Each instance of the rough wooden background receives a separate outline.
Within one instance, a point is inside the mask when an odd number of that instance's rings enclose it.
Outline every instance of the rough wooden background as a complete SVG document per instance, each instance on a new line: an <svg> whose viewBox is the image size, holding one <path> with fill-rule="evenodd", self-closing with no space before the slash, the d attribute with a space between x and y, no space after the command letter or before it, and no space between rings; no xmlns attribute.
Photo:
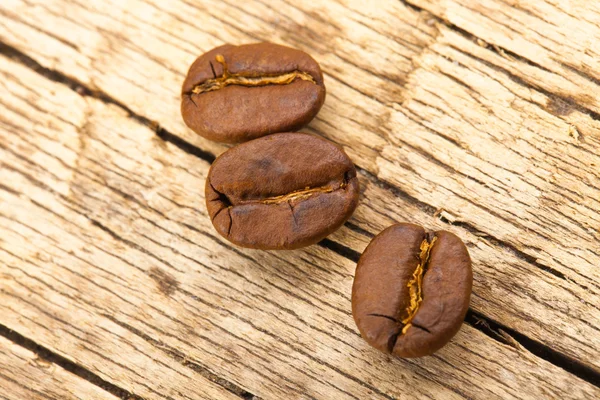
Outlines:
<svg viewBox="0 0 600 400"><path fill-rule="evenodd" d="M600 398L600 2L588 0L361 0L315 1L1 0L0 17L0 399L293 399ZM289 253L235 249L215 233L205 212L203 186L209 164L226 147L200 138L185 127L179 115L179 90L188 66L201 53L224 42L239 44L265 40L305 49L323 65L328 93L324 108L307 130L342 144L358 166L362 188L361 203L348 224L318 245ZM374 235L395 221L409 221L454 232L466 241L474 263L474 293L465 325L451 343L432 357L415 360L396 360L372 350L359 336L350 313L350 293L356 259Z"/></svg>

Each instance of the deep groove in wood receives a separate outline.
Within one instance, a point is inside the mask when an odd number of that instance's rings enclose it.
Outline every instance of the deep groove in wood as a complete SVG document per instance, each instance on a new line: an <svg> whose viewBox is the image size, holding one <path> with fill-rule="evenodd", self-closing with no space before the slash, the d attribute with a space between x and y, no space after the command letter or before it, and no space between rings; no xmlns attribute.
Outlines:
<svg viewBox="0 0 600 400"><path fill-rule="evenodd" d="M561 272L540 263L532 256L518 249L513 245L485 232L480 230L476 227L467 222L461 221L456 221L452 222L440 216L440 220L452 226L458 226L468 231L478 237L483 237L488 241L500 247L507 249L512 252L515 256L524 261L563 280L567 280L566 276ZM404 199L409 203L417 207L427 214L431 215L435 215L437 211L434 207L417 199L399 188L375 177L372 173L357 166L357 170L367 178L374 184L383 189L391 192L397 197Z"/></svg>
<svg viewBox="0 0 600 400"><path fill-rule="evenodd" d="M370 239L372 239L375 235L375 234L368 231L351 222L347 222L343 225L358 234L365 236Z"/></svg>
<svg viewBox="0 0 600 400"><path fill-rule="evenodd" d="M559 367L583 380L588 382L597 387L600 387L600 372L597 371L585 365L577 360L567 356L541 343L505 326L474 310L469 309L465 318L465 323L480 331L498 342L514 347L513 343L504 336L507 334L522 347L539 358L543 359L552 364Z"/></svg>
<svg viewBox="0 0 600 400"><path fill-rule="evenodd" d="M85 85L74 78L67 76L60 72L44 67L32 58L19 50L0 41L0 53L28 67L43 76L55 82L61 83L65 85L82 96L87 96L95 98L105 103L114 105L121 108L126 111L131 118L150 128L153 131L163 140L172 144L185 152L200 158L210 163L214 161L215 155L199 148L160 127L158 123L135 113L129 107L103 92L92 90Z"/></svg>
<svg viewBox="0 0 600 400"><path fill-rule="evenodd" d="M104 317L108 319L151 344L156 348L160 350L176 361L200 374L206 378L222 387L233 394L238 396L243 399L254 399L259 400L259 397L245 390L234 383L218 376L207 368L195 361L189 359L183 354L177 350L166 344L154 339L143 332L107 314L103 314Z"/></svg>
<svg viewBox="0 0 600 400"><path fill-rule="evenodd" d="M13 330L1 324L0 325L0 336L4 337L14 343L36 354L39 358L57 365L69 372L81 378L123 400L143 400L143 398L101 378L101 377L82 366L56 353Z"/></svg>
<svg viewBox="0 0 600 400"><path fill-rule="evenodd" d="M326 238L322 240L317 244L320 246L328 249L343 257L348 259L354 262L358 262L360 257L360 253L340 243L331 240Z"/></svg>
<svg viewBox="0 0 600 400"><path fill-rule="evenodd" d="M207 161L210 165L215 160L216 156L209 152L204 150L169 132L162 127L158 126L155 130L158 137L163 140L172 144L181 150L189 154L191 154L201 159Z"/></svg>

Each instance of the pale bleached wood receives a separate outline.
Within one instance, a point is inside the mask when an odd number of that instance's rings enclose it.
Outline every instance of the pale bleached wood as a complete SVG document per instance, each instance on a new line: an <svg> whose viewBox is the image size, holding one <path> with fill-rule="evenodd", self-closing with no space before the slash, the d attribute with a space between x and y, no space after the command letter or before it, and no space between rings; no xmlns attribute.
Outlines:
<svg viewBox="0 0 600 400"><path fill-rule="evenodd" d="M381 1L366 10L363 2L246 2L243 7L233 2L171 3L127 2L86 2L66 6L60 1L32 3L10 2L4 7L2 39L16 46L42 63L103 91L145 117L156 120L172 132L216 154L224 147L200 139L184 127L179 116L178 91L185 69L197 54L223 42L238 43L262 39L273 40L306 49L322 63L326 74L328 98L312 129L342 144L358 165L430 207L426 213L409 202L394 200L392 193L377 190L365 192L383 200L365 204L380 204L379 212L442 227L432 216L440 215L447 221L465 224L483 239L461 229L458 233L477 248L474 259L482 268L476 278L474 307L497 320L598 370L600 359L598 294L600 253L597 245L599 217L598 121L568 102L580 92L592 92L593 87L577 78L573 71L561 67L561 76L531 65L483 42L478 43L446 27L430 14L418 12L396 1ZM361 217L371 211L361 206L355 218L363 229L375 234L392 221L384 216ZM360 251L368 238L343 230L334 237ZM516 77L544 90L540 92L521 83ZM543 32L550 36L553 31L546 25ZM551 97L550 92L566 98ZM555 275L542 269L550 267Z"/></svg>
<svg viewBox="0 0 600 400"><path fill-rule="evenodd" d="M600 101L594 93L598 91L600 80L600 8L597 2L584 0L482 0L451 1L435 0L407 0L406 2L422 8L481 39L480 45L491 47L510 61L504 64L513 74L535 87L544 89L597 113L600 112ZM517 55L527 62L513 62L511 54Z"/></svg>
<svg viewBox="0 0 600 400"><path fill-rule="evenodd" d="M150 129L129 118L120 108L80 96L63 85L49 81L15 62L2 58L3 80L0 149L2 162L0 172L0 262L3 267L0 283L0 322L72 359L109 381L146 397L192 398L206 391L192 365L200 366L264 398L385 398L409 396L439 398L522 398L598 396L598 388L533 355L517 344L505 346L467 325L450 344L433 357L417 360L396 360L374 351L359 337L350 314L349 295L355 263L319 246L286 253L235 250L215 235L203 207L203 182L209 164L160 140ZM376 210L377 196L367 196L368 210ZM363 178L367 190L378 190Z"/></svg>
<svg viewBox="0 0 600 400"><path fill-rule="evenodd" d="M55 364L41 358L36 354L10 341L4 337L0 337L0 399L13 400L20 400L24 399L33 400L43 399L56 400L86 399L93 400L118 400L115 396L93 384L67 371Z"/></svg>

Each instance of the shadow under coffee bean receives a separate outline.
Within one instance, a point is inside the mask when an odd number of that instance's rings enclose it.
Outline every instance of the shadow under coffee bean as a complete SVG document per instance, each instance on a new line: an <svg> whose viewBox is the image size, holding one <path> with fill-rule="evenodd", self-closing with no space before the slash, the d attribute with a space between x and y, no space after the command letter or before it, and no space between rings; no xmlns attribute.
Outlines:
<svg viewBox="0 0 600 400"><path fill-rule="evenodd" d="M221 235L239 246L260 249L294 249L314 244L336 230L350 217L357 205L359 193L359 185L354 164L339 146L325 139L306 133L279 133L241 144L225 152L215 160L210 169L206 182L206 199L208 211L213 224Z"/></svg>
<svg viewBox="0 0 600 400"><path fill-rule="evenodd" d="M318 63L306 53L299 50L271 43L257 43L238 46L224 45L216 48L198 57L191 66L182 87L181 111L185 123L195 132L211 140L228 143L242 142L273 133L296 131L310 122L317 114L325 100L325 89L322 73Z"/></svg>
<svg viewBox="0 0 600 400"><path fill-rule="evenodd" d="M462 241L452 233L444 231L427 232L418 225L405 223L394 225L384 230L371 241L358 262L352 292L352 313L363 338L374 347L386 353L409 358L430 355L442 347L458 332L468 310L473 279L470 258L466 247Z"/></svg>

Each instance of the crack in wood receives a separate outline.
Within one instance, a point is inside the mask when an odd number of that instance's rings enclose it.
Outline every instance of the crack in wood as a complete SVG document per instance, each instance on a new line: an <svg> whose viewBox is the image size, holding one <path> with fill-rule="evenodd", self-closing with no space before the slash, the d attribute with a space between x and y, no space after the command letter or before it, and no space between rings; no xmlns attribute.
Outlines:
<svg viewBox="0 0 600 400"><path fill-rule="evenodd" d="M359 167L356 167L359 172L371 181L375 185L387 191L392 192L395 196L403 199L430 215L439 215L439 219L448 224L454 226L459 226L478 237L483 237L487 240L496 245L510 250L516 257L528 263L563 280L568 280L564 274L548 266L539 263L535 257L524 252L516 248L515 246L479 229L468 222L460 221L451 221L439 214L437 210L432 206L414 197L397 187L379 179L370 172ZM588 288L579 284L582 288L586 289Z"/></svg>
<svg viewBox="0 0 600 400"><path fill-rule="evenodd" d="M600 373L578 361L516 331L503 325L484 315L470 308L465 318L465 323L489 337L503 344L513 347L516 345L520 346L532 354L549 362L590 383L595 386L600 388ZM517 347L517 351L523 351Z"/></svg>
<svg viewBox="0 0 600 400"><path fill-rule="evenodd" d="M112 383L105 380L98 375L84 367L62 356L39 344L4 325L0 324L0 336L4 337L17 345L22 347L34 353L41 359L59 366L65 370L81 378L123 400L144 400L142 397L128 391Z"/></svg>
<svg viewBox="0 0 600 400"><path fill-rule="evenodd" d="M489 44L482 39L466 30L437 15L433 14L427 10L412 4L406 0L399 0L402 4L416 12L421 13L427 13L432 18L449 29L474 42L485 44L484 48L498 54L504 58L511 57L516 60L539 69L545 72L554 74L556 73L543 66L525 57L495 44ZM590 116L593 120L600 121L600 114L584 105L577 103L574 99L551 92L538 85L526 82L524 79L515 75L508 70L481 59L472 54L467 54L462 50L452 46L451 47L464 54L475 58L489 67L506 75L514 82L521 86L528 88L534 88L548 97L560 99L586 115ZM595 84L599 84L599 80L563 62L557 61L560 65L581 77Z"/></svg>
<svg viewBox="0 0 600 400"><path fill-rule="evenodd" d="M593 120L600 121L600 113L592 110L580 104L572 97L562 95L549 91L541 86L526 82L524 79L516 75L507 69L483 59L471 53L468 53L452 44L448 45L453 49L475 60L496 71L501 73L520 86L528 88L532 88L541 93L551 100L558 99L584 114L588 116ZM467 33L468 37L473 36Z"/></svg>
<svg viewBox="0 0 600 400"><path fill-rule="evenodd" d="M243 399L247 399L260 400L260 398L244 389L234 383L219 376L213 372L207 367L195 360L192 360L187 356L176 349L156 339L124 322L121 321L111 315L106 314L102 314L102 316L144 340L163 352L176 361L200 374L211 381Z"/></svg>
<svg viewBox="0 0 600 400"><path fill-rule="evenodd" d="M191 154L208 162L212 163L216 157L211 153L203 150L197 147L162 128L159 123L150 119L135 113L126 105L105 93L98 90L92 90L76 79L63 74L63 73L44 67L28 55L5 43L0 40L0 53L25 66L52 81L63 84L82 96L95 98L107 104L114 105L122 109L127 113L129 117L148 127L157 134L157 136L163 140L172 144L187 153Z"/></svg>
<svg viewBox="0 0 600 400"><path fill-rule="evenodd" d="M326 248L345 258L346 258L356 263L359 259L361 254L358 252L338 242L325 238L318 243L319 246Z"/></svg>

